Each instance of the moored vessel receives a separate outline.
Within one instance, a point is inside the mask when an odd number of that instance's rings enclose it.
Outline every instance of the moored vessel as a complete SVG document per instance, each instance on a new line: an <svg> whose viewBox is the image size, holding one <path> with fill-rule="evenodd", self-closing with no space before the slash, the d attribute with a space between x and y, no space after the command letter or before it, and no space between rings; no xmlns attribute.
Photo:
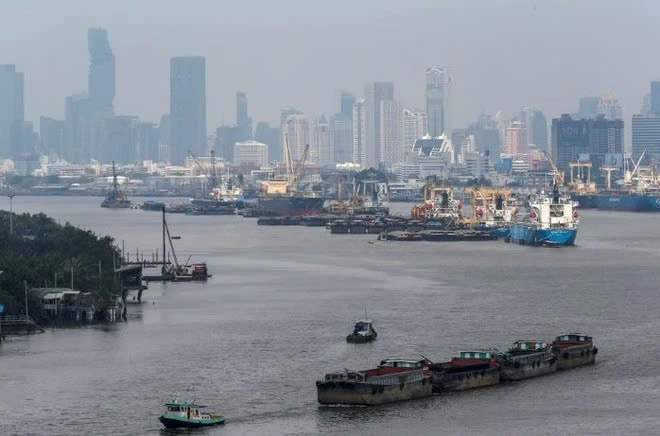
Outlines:
<svg viewBox="0 0 660 436"><path fill-rule="evenodd" d="M562 370L595 363L596 354L598 353L598 349L594 346L592 337L577 333L573 333L557 336L552 344L552 350L557 359L557 369Z"/></svg>
<svg viewBox="0 0 660 436"><path fill-rule="evenodd" d="M167 428L195 428L206 427L223 424L226 419L221 415L201 412L201 409L208 407L192 402L180 401L176 399L165 404L166 410L159 418L160 422Z"/></svg>
<svg viewBox="0 0 660 436"><path fill-rule="evenodd" d="M325 405L358 405L371 406L406 400L428 397L432 395L432 382L429 367L430 362L426 360L392 359L382 360L378 368L360 371L348 371L326 374L324 378L316 382L317 388L318 402Z"/></svg>
<svg viewBox="0 0 660 436"><path fill-rule="evenodd" d="M493 352L489 350L479 350L477 351L461 351L458 357L453 357L449 362L434 363L430 366L433 384L433 392L438 393L452 391L458 391L494 385L500 383L500 372Z"/></svg>
<svg viewBox="0 0 660 436"><path fill-rule="evenodd" d="M500 374L501 380L514 381L545 375L556 371L557 367L557 359L553 353L551 347L546 343L534 340L520 340L515 342L511 348L505 353L501 353L496 356L497 361L500 366Z"/></svg>
<svg viewBox="0 0 660 436"><path fill-rule="evenodd" d="M112 189L108 193L106 197L101 204L101 207L106 208L119 209L124 208L128 208L132 207L132 203L126 197L123 191L120 190L114 161L113 160L112 167Z"/></svg>
<svg viewBox="0 0 660 436"><path fill-rule="evenodd" d="M529 205L531 210L527 219L511 223L509 228L510 234L507 239L524 245L543 246L569 246L574 245L579 223L578 204L569 198L560 196L558 185L554 184L552 195L540 194L538 198Z"/></svg>

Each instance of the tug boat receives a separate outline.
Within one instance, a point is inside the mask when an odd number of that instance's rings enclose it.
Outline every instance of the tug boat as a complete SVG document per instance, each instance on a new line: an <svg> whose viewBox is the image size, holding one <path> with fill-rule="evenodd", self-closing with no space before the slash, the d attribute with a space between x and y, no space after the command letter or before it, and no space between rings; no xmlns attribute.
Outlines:
<svg viewBox="0 0 660 436"><path fill-rule="evenodd" d="M532 340L520 340L515 342L511 348L505 353L501 353L496 357L497 361L500 366L500 376L502 380L512 381L525 379L545 375L556 371L557 367L557 359L549 345L543 342Z"/></svg>
<svg viewBox="0 0 660 436"><path fill-rule="evenodd" d="M365 318L365 319L356 321L353 332L346 337L346 341L349 343L365 343L373 341L377 338L377 333L373 327L373 321Z"/></svg>
<svg viewBox="0 0 660 436"><path fill-rule="evenodd" d="M592 337L577 333L562 335L556 337L552 344L552 350L557 358L557 369L562 370L574 368L580 366L587 365L595 363L596 354L598 353L598 349L594 346Z"/></svg>
<svg viewBox="0 0 660 436"><path fill-rule="evenodd" d="M428 397L432 395L432 381L429 367L430 363L427 359L420 360L398 359L387 359L382 361L377 368L360 371L348 371L326 374L324 378L316 382L317 387L318 403L325 405L354 405L371 406L406 400Z"/></svg>
<svg viewBox="0 0 660 436"><path fill-rule="evenodd" d="M159 417L160 422L167 428L193 428L208 427L225 423L225 418L221 415L200 412L200 409L207 407L193 402L180 401L176 399L165 404L166 410L164 414Z"/></svg>
<svg viewBox="0 0 660 436"><path fill-rule="evenodd" d="M489 350L481 350L477 351L461 351L458 357L454 357L448 362L434 363L430 366L433 384L433 392L436 393L465 390L498 384L500 381L500 371L493 352Z"/></svg>

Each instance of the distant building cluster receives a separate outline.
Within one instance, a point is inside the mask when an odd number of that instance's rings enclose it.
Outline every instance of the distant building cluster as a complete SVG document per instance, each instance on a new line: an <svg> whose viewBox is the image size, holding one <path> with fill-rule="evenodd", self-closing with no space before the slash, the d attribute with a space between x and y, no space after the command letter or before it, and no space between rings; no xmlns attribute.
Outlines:
<svg viewBox="0 0 660 436"><path fill-rule="evenodd" d="M448 67L426 67L422 83L426 100L423 108L401 101L391 81L366 83L361 96L345 90L340 93L335 113L312 116L294 106L283 106L279 115L279 125L266 122L254 123L249 114L248 96L243 90L235 93L235 121L215 127L211 136L207 124L206 61L203 56L183 56L170 58L170 110L155 122L143 121L136 115L116 113L113 104L116 93L115 58L106 29L92 27L88 32L89 67L87 89L66 97L64 120L40 116L38 132L24 114L25 75L13 65L0 65L0 159L11 159L11 165L0 162L0 167L20 175L53 174L60 168L63 174L87 174L91 164L157 162L184 169L189 158L204 162L213 151L215 160L243 172L269 172L286 160L287 144L293 161L300 159L307 149L306 164L317 169L349 164L358 168L375 167L390 171L402 179L419 178L431 175L450 178L493 178L497 175L516 176L550 171L553 165L564 172L573 161L591 161L597 176L599 166L620 164L624 150L624 126L622 106L611 90L598 97L579 98L577 113L565 114L551 120L551 126L540 108L528 106L515 115L482 113L465 127L451 124L451 97L452 78ZM632 115L632 153L646 152L649 157L660 156L660 82L652 82L639 114Z"/></svg>

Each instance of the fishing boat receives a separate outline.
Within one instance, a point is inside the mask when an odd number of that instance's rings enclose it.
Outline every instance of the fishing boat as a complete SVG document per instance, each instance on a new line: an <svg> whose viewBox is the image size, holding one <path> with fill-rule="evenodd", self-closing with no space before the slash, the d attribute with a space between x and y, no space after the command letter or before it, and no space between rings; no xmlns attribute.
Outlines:
<svg viewBox="0 0 660 436"><path fill-rule="evenodd" d="M557 367L557 360L550 346L544 342L533 340L520 340L515 342L511 348L506 352L497 354L496 357L497 362L500 366L500 376L502 380L512 381L525 379L545 375L556 371Z"/></svg>
<svg viewBox="0 0 660 436"><path fill-rule="evenodd" d="M530 210L529 217L525 220L514 222L509 226L510 235L505 239L525 245L542 246L569 246L574 245L579 224L578 203L565 196L560 196L558 185L554 184L552 195L541 193L535 200L530 203Z"/></svg>
<svg viewBox="0 0 660 436"><path fill-rule="evenodd" d="M498 384L500 381L500 371L493 352L489 350L461 351L458 357L453 357L449 362L433 363L430 367L432 376L434 393L465 390Z"/></svg>
<svg viewBox="0 0 660 436"><path fill-rule="evenodd" d="M406 400L428 397L432 395L432 383L428 360L394 359L388 359L381 361L377 368L360 371L346 371L326 374L324 378L316 382L317 388L318 402L325 405L356 405L371 406Z"/></svg>
<svg viewBox="0 0 660 436"><path fill-rule="evenodd" d="M112 189L108 193L106 197L101 204L101 207L106 208L118 209L125 208L132 208L132 203L126 197L123 191L120 190L115 166L115 162L113 160L112 167Z"/></svg>
<svg viewBox="0 0 660 436"><path fill-rule="evenodd" d="M355 324L353 332L346 337L346 341L350 343L365 343L373 341L377 338L377 333L373 326L373 320L366 318L366 310L365 312L365 319L359 320Z"/></svg>
<svg viewBox="0 0 660 436"><path fill-rule="evenodd" d="M595 363L596 354L598 353L598 349L594 346L592 337L577 333L561 335L556 337L552 344L552 350L557 358L557 369L562 370Z"/></svg>
<svg viewBox="0 0 660 436"><path fill-rule="evenodd" d="M159 417L160 422L167 428L193 428L208 427L225 423L225 418L221 415L203 412L200 410L208 406L206 406L192 402L180 401L176 399L165 404L166 412Z"/></svg>

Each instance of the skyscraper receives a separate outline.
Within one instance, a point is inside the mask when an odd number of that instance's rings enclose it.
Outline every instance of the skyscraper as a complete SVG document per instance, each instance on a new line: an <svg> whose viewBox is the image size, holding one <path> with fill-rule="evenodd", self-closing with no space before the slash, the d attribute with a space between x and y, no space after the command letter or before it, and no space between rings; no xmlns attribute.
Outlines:
<svg viewBox="0 0 660 436"><path fill-rule="evenodd" d="M90 28L88 31L88 47L90 59L88 82L88 91L93 112L102 111L112 113L113 102L115 95L115 58L109 43L107 31L102 28Z"/></svg>
<svg viewBox="0 0 660 436"><path fill-rule="evenodd" d="M403 146L406 151L410 151L416 140L428 133L428 119L426 113L422 111L405 107L407 108L403 108L402 115L403 122L402 129L402 140Z"/></svg>
<svg viewBox="0 0 660 436"><path fill-rule="evenodd" d="M439 137L443 132L449 134L448 117L448 98L449 78L447 68L442 68L433 67L425 69L425 83L426 109L428 120L429 134L433 137Z"/></svg>
<svg viewBox="0 0 660 436"><path fill-rule="evenodd" d="M0 157L10 157L11 155L23 152L22 147L22 136L24 117L24 77L22 72L16 72L15 65L0 65Z"/></svg>
<svg viewBox="0 0 660 436"><path fill-rule="evenodd" d="M312 148L311 146L310 151L309 162L318 163L322 165L327 165L334 162L334 153L333 144L330 139L330 129L329 124L325 116L322 115L314 124Z"/></svg>
<svg viewBox="0 0 660 436"><path fill-rule="evenodd" d="M66 141L67 143L67 125L65 121L53 119L45 116L41 116L39 129L40 133L41 147L42 151L52 158L64 156Z"/></svg>
<svg viewBox="0 0 660 436"><path fill-rule="evenodd" d="M342 112L334 115L330 121L330 129L332 148L334 152L334 156L332 158L332 163L345 163L353 161L353 139L352 118L347 118Z"/></svg>
<svg viewBox="0 0 660 436"><path fill-rule="evenodd" d="M269 122L259 122L256 126L254 137L256 141L266 144L268 147L268 161L276 161L280 160L280 153L281 147L280 143L281 133L277 127L270 127Z"/></svg>
<svg viewBox="0 0 660 436"><path fill-rule="evenodd" d="M172 161L176 163L182 163L190 150L199 156L207 152L206 123L205 69L205 58L200 56L189 56L185 57L175 57L170 60L170 111L171 141L170 148Z"/></svg>
<svg viewBox="0 0 660 436"><path fill-rule="evenodd" d="M398 102L393 100L382 100L380 104L380 154L385 167L390 168L395 164L403 163L404 149L402 142L402 112L401 107Z"/></svg>
<svg viewBox="0 0 660 436"><path fill-rule="evenodd" d="M521 120L527 126L528 140L528 145L532 146L532 145L539 149L548 151L548 128L545 116L540 109L526 107L521 112Z"/></svg>
<svg viewBox="0 0 660 436"><path fill-rule="evenodd" d="M341 95L340 102L340 113L348 119L352 118L353 103L355 103L355 99L354 95L344 90Z"/></svg>
<svg viewBox="0 0 660 436"><path fill-rule="evenodd" d="M623 130L624 124L622 120L608 120L601 115L593 119L585 119L575 120L568 114L562 114L560 118L552 120L552 155L555 163L559 169L567 170L569 162L578 160L581 154L589 154L588 159L596 165L602 160L598 157L607 154L621 154L623 150Z"/></svg>
<svg viewBox="0 0 660 436"><path fill-rule="evenodd" d="M248 115L248 100L246 94L239 90L236 94L236 125L239 130L240 141L244 141L252 137L252 130L251 121Z"/></svg>
<svg viewBox="0 0 660 436"><path fill-rule="evenodd" d="M285 161L285 149L284 134L287 128L286 123L290 115L301 114L301 111L300 111L294 107L289 106L287 107L283 107L280 111L280 142L281 146L279 154L275 160L281 161Z"/></svg>
<svg viewBox="0 0 660 436"><path fill-rule="evenodd" d="M645 151L647 155L651 155L656 158L660 157L660 115L652 114L647 115L633 115L632 120L632 154L639 155Z"/></svg>
<svg viewBox="0 0 660 436"><path fill-rule="evenodd" d="M285 127L288 138L288 143L291 154L291 159L294 161L301 159L305 148L310 142L309 124L304 114L293 114L288 117L285 123ZM307 158L310 159L318 158L318 155L314 156L313 154Z"/></svg>
<svg viewBox="0 0 660 436"><path fill-rule="evenodd" d="M353 104L352 131L352 162L363 166L363 167L367 166L366 146L367 124L366 104L365 99L359 99Z"/></svg>
<svg viewBox="0 0 660 436"><path fill-rule="evenodd" d="M92 122L92 112L90 108L90 102L87 93L83 93L75 94L67 97L65 103L65 121L67 125L67 144L63 152L63 157L72 162L82 162L84 157L89 157L87 152L91 147L93 135Z"/></svg>
<svg viewBox="0 0 660 436"><path fill-rule="evenodd" d="M374 167L378 167L383 160L382 149L383 149L381 137L382 132L381 125L381 102L394 100L393 82L376 82L365 87L365 122L366 126L365 145L366 161L363 165Z"/></svg>
<svg viewBox="0 0 660 436"><path fill-rule="evenodd" d="M528 131L526 125L522 122L518 120L513 120L508 125L505 132L505 153L509 154L526 153L528 150Z"/></svg>
<svg viewBox="0 0 660 436"><path fill-rule="evenodd" d="M159 136L158 159L159 162L167 162L171 161L170 150L171 135L170 134L171 131L170 126L170 118L169 114L163 114L161 117L159 127Z"/></svg>
<svg viewBox="0 0 660 436"><path fill-rule="evenodd" d="M598 108L600 100L599 97L584 97L579 99L579 106L578 111L577 118L582 118L587 119L594 118L598 113Z"/></svg>
<svg viewBox="0 0 660 436"><path fill-rule="evenodd" d="M650 86L651 88L649 110L650 114L660 115L660 81L653 81Z"/></svg>
<svg viewBox="0 0 660 436"><path fill-rule="evenodd" d="M599 99L598 114L602 114L607 119L612 120L623 119L622 105L614 95L611 91L610 93L602 95Z"/></svg>

